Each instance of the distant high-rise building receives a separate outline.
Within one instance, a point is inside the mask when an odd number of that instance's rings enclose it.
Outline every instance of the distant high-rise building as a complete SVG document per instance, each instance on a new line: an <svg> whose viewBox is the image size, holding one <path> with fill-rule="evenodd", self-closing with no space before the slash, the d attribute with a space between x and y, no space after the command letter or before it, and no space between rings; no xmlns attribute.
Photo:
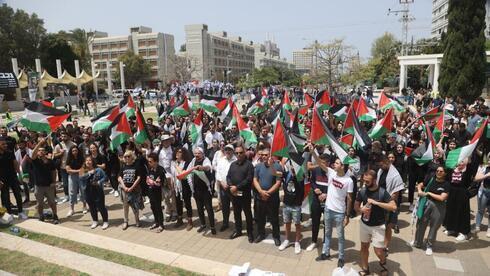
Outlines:
<svg viewBox="0 0 490 276"><path fill-rule="evenodd" d="M227 80L226 74L229 73L228 80L236 79L252 71L254 67L254 46L252 41L246 42L240 37L228 37L227 32L211 33L208 30L208 26L204 24L185 25L186 41L186 51L185 56L190 59L194 59L196 64L196 70L193 70L192 77L198 80Z"/></svg>
<svg viewBox="0 0 490 276"><path fill-rule="evenodd" d="M111 70L113 73L119 68L118 59L119 57L129 51L131 51L148 61L151 66L151 72L147 84L150 87L157 87L157 81L165 82L169 81L172 73L172 68L171 59L175 56L174 39L173 35L158 32L154 32L148 27L141 26L130 28L130 34L125 36L110 36L106 33L98 32L89 47L90 52L97 67L95 68L101 72L100 78L107 78L106 65L109 60L111 64Z"/></svg>
<svg viewBox="0 0 490 276"><path fill-rule="evenodd" d="M443 32L447 32L448 20L448 12L449 0L433 0L432 11L431 35L431 36L435 38L439 38ZM485 36L490 39L490 0L487 0L486 3L486 19L485 17L486 25Z"/></svg>
<svg viewBox="0 0 490 276"><path fill-rule="evenodd" d="M255 68L272 67L282 68L289 69L293 69L295 68L294 64L290 63L285 59L280 59L280 50L275 42L267 39L264 43L254 44L255 58Z"/></svg>
<svg viewBox="0 0 490 276"><path fill-rule="evenodd" d="M313 53L313 49L311 48L303 48L305 49L294 51L293 52L293 63L295 66L295 71L301 74L310 73L310 72L313 68L313 60L314 62Z"/></svg>

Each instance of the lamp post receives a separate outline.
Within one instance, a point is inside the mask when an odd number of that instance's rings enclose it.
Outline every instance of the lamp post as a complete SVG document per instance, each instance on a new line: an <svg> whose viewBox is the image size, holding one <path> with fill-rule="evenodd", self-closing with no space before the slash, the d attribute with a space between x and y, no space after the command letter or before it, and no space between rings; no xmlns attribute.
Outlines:
<svg viewBox="0 0 490 276"><path fill-rule="evenodd" d="M125 90L125 86L124 69L125 65L121 60L119 63L120 70L120 74L121 88L124 93Z"/></svg>
<svg viewBox="0 0 490 276"><path fill-rule="evenodd" d="M226 72L225 70L226 74L226 83L230 82L229 81L229 77L228 76L230 72L229 67L229 58L232 57L229 53L227 56L227 61Z"/></svg>
<svg viewBox="0 0 490 276"><path fill-rule="evenodd" d="M91 66L93 81L93 88L95 92L96 100L97 102L98 100L98 86L96 77L96 73L95 69L99 65L94 62L93 57L91 60Z"/></svg>

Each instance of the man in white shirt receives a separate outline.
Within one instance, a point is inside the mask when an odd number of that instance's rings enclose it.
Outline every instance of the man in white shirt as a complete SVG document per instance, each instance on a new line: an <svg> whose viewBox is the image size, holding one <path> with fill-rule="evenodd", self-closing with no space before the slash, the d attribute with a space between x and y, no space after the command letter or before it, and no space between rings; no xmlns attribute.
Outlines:
<svg viewBox="0 0 490 276"><path fill-rule="evenodd" d="M177 219L175 190L171 181L171 174L170 176L171 168L171 162L173 158L173 150L171 146L174 138L168 134L163 134L161 137L161 145L153 150L158 154L159 162L158 160L159 165L165 169L167 179L166 183L168 183L163 189L164 200L165 208L165 213L167 217L166 222L169 222Z"/></svg>
<svg viewBox="0 0 490 276"><path fill-rule="evenodd" d="M223 135L219 132L216 131L216 127L214 123L214 122L211 121L209 124L209 130L206 134L205 139L207 145L207 149L210 149L212 146L212 141L216 139L219 143L222 141L224 141L224 139Z"/></svg>
<svg viewBox="0 0 490 276"><path fill-rule="evenodd" d="M214 168L215 172L216 185L218 186L219 190L221 204L223 215L223 222L220 232L225 231L229 226L230 204L230 193L226 178L230 167L231 163L238 159L236 157L234 154L234 147L229 144L224 147L224 155L217 156L216 167Z"/></svg>
<svg viewBox="0 0 490 276"><path fill-rule="evenodd" d="M325 223L325 238L322 253L316 260L318 261L322 261L330 258L330 246L332 235L332 229L335 223L337 230L339 254L338 267L344 267L344 245L345 241L344 234L344 228L349 222L349 216L351 207L353 188L353 182L351 178L345 174L344 165L338 157L334 163L334 169L327 168L329 176L329 185L324 213Z"/></svg>
<svg viewBox="0 0 490 276"><path fill-rule="evenodd" d="M65 168L66 166L66 162L70 148L75 145L68 134L62 131L61 136L61 142L55 146L54 151L54 158L60 158L61 160L60 172L62 178L63 188L65 196L63 200L58 203L63 203L68 202L68 174Z"/></svg>

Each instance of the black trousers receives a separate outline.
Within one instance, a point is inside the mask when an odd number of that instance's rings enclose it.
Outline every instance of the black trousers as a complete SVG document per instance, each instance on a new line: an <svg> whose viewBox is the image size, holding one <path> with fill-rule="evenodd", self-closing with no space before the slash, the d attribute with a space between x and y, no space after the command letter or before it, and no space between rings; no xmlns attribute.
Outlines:
<svg viewBox="0 0 490 276"><path fill-rule="evenodd" d="M23 210L22 198L20 186L19 182L17 179L13 178L14 179L1 180L5 183L1 190L1 199L2 205L6 208L8 213L12 214L12 204L10 200L10 189L12 189L17 204L17 208L18 212L22 212Z"/></svg>
<svg viewBox="0 0 490 276"><path fill-rule="evenodd" d="M188 184L183 182L182 187L182 195L176 194L176 206L178 218L183 216L183 210L184 206L185 206L187 218L192 218L193 214L192 206L191 202L192 192Z"/></svg>
<svg viewBox="0 0 490 276"><path fill-rule="evenodd" d="M85 193L86 197L86 201L89 206L90 213L93 221L98 221L98 212L100 212L102 217L103 222L108 222L108 213L107 209L105 205L105 197L104 192L102 187L88 184L87 185Z"/></svg>
<svg viewBox="0 0 490 276"><path fill-rule="evenodd" d="M417 176L411 175L409 175L408 188L408 200L410 204L413 204L414 198L414 194L417 182Z"/></svg>
<svg viewBox="0 0 490 276"><path fill-rule="evenodd" d="M117 172L111 172L110 176L109 177L109 181L111 186L114 190L118 191L118 185L119 185L117 180L118 176Z"/></svg>
<svg viewBox="0 0 490 276"><path fill-rule="evenodd" d="M321 217L324 212L324 207L319 203L321 202L317 199L313 199L311 204L311 208L312 230L312 243L316 243L318 240L318 235L320 227Z"/></svg>
<svg viewBox="0 0 490 276"><path fill-rule="evenodd" d="M251 208L251 198L250 191L244 191L242 196L235 196L231 195L231 200L233 204L233 209L235 224L235 231L241 234L242 230L242 218L241 213L244 212L247 226L247 233L249 236L253 236L253 220Z"/></svg>
<svg viewBox="0 0 490 276"><path fill-rule="evenodd" d="M208 192L210 191L198 191L194 193L194 198L196 202L198 214L201 225L206 225L205 215L204 213L204 209L206 209L210 223L210 227L213 228L215 227L214 214L214 212L212 206L212 195Z"/></svg>
<svg viewBox="0 0 490 276"><path fill-rule="evenodd" d="M149 197L151 209L153 213L154 217L155 224L163 227L163 217L162 198L162 190L161 185L160 187L156 187L148 188L147 191L147 196Z"/></svg>
<svg viewBox="0 0 490 276"><path fill-rule="evenodd" d="M223 225L228 225L229 223L230 209L231 195L229 189L228 190L224 190L220 185L219 189L220 193L221 206L223 215Z"/></svg>
<svg viewBox="0 0 490 276"><path fill-rule="evenodd" d="M273 238L278 239L280 238L279 223L279 219L278 215L279 209L279 197L278 192L270 197L267 201L263 201L260 199L257 200L257 229L258 235L265 236L265 228L266 218L268 218L272 226L272 234Z"/></svg>

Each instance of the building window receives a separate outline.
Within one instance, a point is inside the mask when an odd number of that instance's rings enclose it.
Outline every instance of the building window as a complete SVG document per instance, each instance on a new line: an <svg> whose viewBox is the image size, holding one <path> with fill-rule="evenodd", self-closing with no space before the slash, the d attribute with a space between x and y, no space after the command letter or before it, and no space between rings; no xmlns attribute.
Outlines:
<svg viewBox="0 0 490 276"><path fill-rule="evenodd" d="M142 47L146 46L146 41L144 40L138 40L138 47Z"/></svg>

